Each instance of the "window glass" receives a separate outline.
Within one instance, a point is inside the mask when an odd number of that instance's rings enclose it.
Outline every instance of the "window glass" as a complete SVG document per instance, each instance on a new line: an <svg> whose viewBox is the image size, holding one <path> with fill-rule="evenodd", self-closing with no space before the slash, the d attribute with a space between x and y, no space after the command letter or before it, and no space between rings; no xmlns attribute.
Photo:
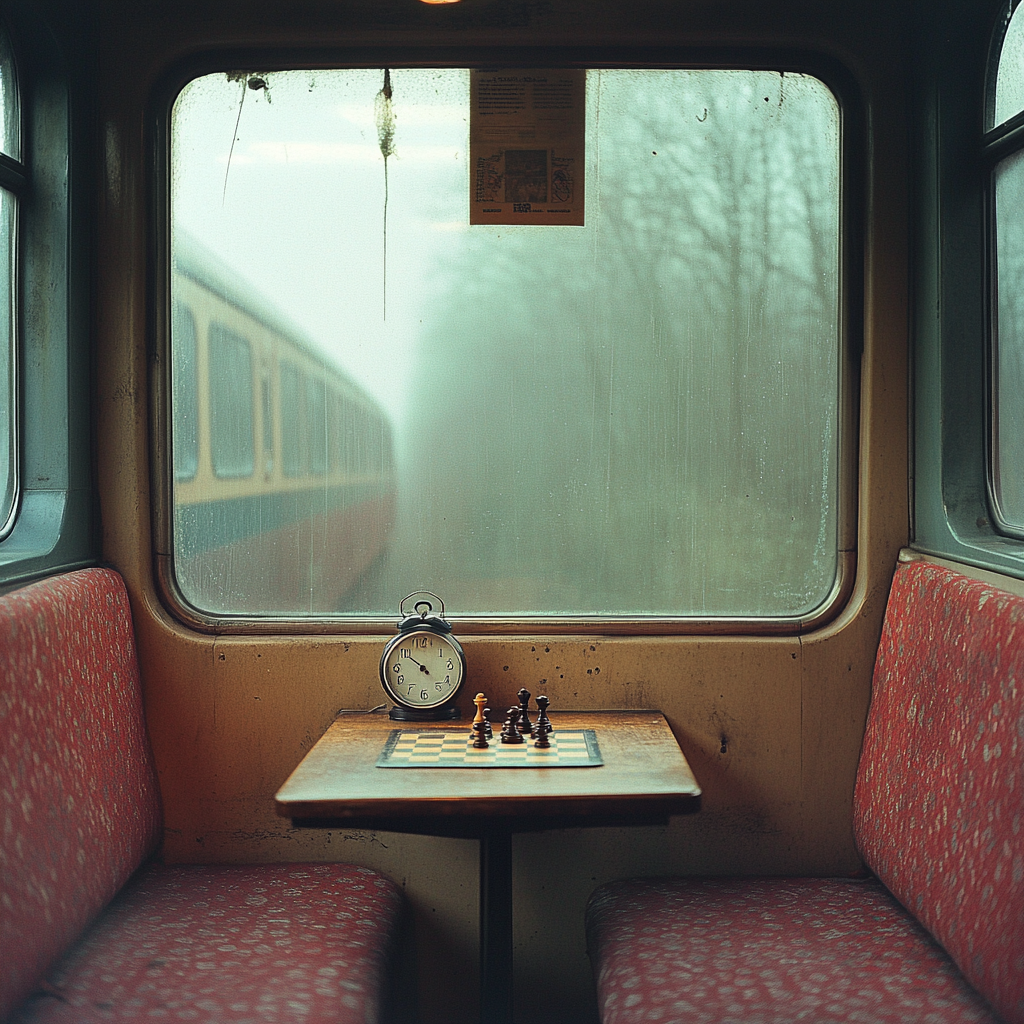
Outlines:
<svg viewBox="0 0 1024 1024"><path fill-rule="evenodd" d="M173 343L172 386L173 419L172 430L174 474L177 481L194 478L198 468L198 393L196 372L197 364L197 345L195 319L188 309L176 304L172 322Z"/></svg>
<svg viewBox="0 0 1024 1024"><path fill-rule="evenodd" d="M0 26L0 151L15 159L20 159L20 127L19 98L14 61L9 39L2 26Z"/></svg>
<svg viewBox="0 0 1024 1024"><path fill-rule="evenodd" d="M211 457L214 474L219 477L230 478L251 476L254 468L252 360L249 341L217 323L212 323L209 330L209 390Z"/></svg>
<svg viewBox="0 0 1024 1024"><path fill-rule="evenodd" d="M1024 151L1000 161L995 172L996 289L993 418L993 494L999 516L1005 525L1024 533Z"/></svg>
<svg viewBox="0 0 1024 1024"><path fill-rule="evenodd" d="M997 68L996 79L995 108L994 126L1000 125L1024 109L1024 4L1020 4L1013 13L1002 44Z"/></svg>
<svg viewBox="0 0 1024 1024"><path fill-rule="evenodd" d="M831 596L837 575L840 354L840 111L831 91L813 76L762 71L616 69L586 73L586 226L470 226L468 148L470 76L467 69L390 69L390 119L379 122L384 69L210 75L193 81L179 95L172 114L172 244L194 235L238 278L235 300L267 328L268 343L295 363L281 362L280 401L283 475L258 497L264 540L239 527L217 554L202 536L175 536L178 582L187 599L207 610L391 616L404 594L430 588L461 616L792 617L809 614ZM335 439L313 445L303 431L340 420L344 430L337 478L302 492L301 470L323 465ZM324 382L347 397L340 416L313 405L297 364L323 366ZM284 547L292 554L272 579L258 576ZM187 559L195 550L210 550L202 569Z"/></svg>
<svg viewBox="0 0 1024 1024"><path fill-rule="evenodd" d="M16 200L10 193L0 188L0 536L5 533L14 511L17 487L16 434L17 417L15 364L16 342L15 302Z"/></svg>
<svg viewBox="0 0 1024 1024"><path fill-rule="evenodd" d="M17 197L9 191L0 187L0 536L5 535L11 526L17 500L17 446L16 321L16 289ZM20 121L18 93L13 56L6 32L0 25L0 151L16 160L20 155Z"/></svg>

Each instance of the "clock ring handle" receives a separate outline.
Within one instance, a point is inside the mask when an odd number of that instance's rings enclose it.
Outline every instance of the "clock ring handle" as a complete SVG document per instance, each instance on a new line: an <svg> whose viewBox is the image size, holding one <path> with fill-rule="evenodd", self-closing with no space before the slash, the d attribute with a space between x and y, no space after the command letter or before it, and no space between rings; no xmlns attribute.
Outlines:
<svg viewBox="0 0 1024 1024"><path fill-rule="evenodd" d="M439 618L444 619L445 606L443 600L436 594L426 591L417 591L404 598L400 604L400 616L409 617L410 613L406 608L407 603L416 598L420 598L413 605L414 612L425 619L428 614L433 611L435 606L427 598L433 598L440 606Z"/></svg>

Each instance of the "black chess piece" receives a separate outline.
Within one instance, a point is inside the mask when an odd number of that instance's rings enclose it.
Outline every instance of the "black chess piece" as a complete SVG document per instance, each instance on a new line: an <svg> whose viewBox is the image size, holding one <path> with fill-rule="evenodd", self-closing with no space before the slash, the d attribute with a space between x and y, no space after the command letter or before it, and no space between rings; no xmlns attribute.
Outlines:
<svg viewBox="0 0 1024 1024"><path fill-rule="evenodd" d="M521 714L521 710L517 705L508 710L508 714L499 737L502 744L521 744L525 742L523 737L518 728L518 721Z"/></svg>
<svg viewBox="0 0 1024 1024"><path fill-rule="evenodd" d="M484 723L484 727L487 740L493 739L493 731L489 716L491 712L490 708L486 707L483 709Z"/></svg>
<svg viewBox="0 0 1024 1024"><path fill-rule="evenodd" d="M534 729L529 717L529 702L531 695L529 691L522 687L517 694L520 702L521 714L519 722L519 727L520 731L523 736L534 736Z"/></svg>
<svg viewBox="0 0 1024 1024"><path fill-rule="evenodd" d="M542 729L547 735L554 731L551 725L548 715L548 709L550 702L549 698L544 695L539 695L536 699L539 712L533 735L537 736Z"/></svg>

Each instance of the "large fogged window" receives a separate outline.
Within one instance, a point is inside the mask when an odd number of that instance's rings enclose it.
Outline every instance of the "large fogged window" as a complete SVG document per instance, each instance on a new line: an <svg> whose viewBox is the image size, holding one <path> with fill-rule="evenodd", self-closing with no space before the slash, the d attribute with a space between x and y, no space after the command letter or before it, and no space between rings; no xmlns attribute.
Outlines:
<svg viewBox="0 0 1024 1024"><path fill-rule="evenodd" d="M470 224L471 189L482 180L470 161L470 70L384 68L215 74L192 80L173 104L171 137L172 299L195 317L198 393L252 404L252 369L214 351L210 324L217 322L250 341L256 365L275 366L273 415L282 453L244 480L211 469L216 409L199 409L197 474L173 483L175 577L183 599L204 613L391 618L404 595L425 588L440 594L458 618L797 619L815 614L835 593L839 569L841 414L841 116L830 88L810 75L753 70L591 69L585 76L584 225ZM509 161L519 200L537 199L544 152L524 137L522 167ZM172 325L173 365L190 341ZM232 466L244 459L232 432Z"/></svg>

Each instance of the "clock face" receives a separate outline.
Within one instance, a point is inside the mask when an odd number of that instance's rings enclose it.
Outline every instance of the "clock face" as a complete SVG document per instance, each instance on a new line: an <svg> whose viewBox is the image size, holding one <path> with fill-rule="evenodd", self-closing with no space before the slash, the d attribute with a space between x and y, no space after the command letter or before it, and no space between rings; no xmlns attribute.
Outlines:
<svg viewBox="0 0 1024 1024"><path fill-rule="evenodd" d="M409 708L422 709L437 707L453 697L461 685L465 672L465 660L461 647L452 637L422 629L402 633L392 639L385 649L381 663L381 680L386 690L396 703Z"/></svg>

